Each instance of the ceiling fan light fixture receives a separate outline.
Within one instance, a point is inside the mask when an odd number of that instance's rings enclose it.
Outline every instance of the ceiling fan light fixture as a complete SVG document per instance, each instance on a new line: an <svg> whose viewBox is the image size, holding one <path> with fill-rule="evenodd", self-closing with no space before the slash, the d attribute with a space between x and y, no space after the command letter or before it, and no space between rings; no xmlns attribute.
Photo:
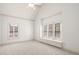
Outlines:
<svg viewBox="0 0 79 59"><path fill-rule="evenodd" d="M27 5L35 10L36 9L35 4L31 3L30 3Z"/></svg>

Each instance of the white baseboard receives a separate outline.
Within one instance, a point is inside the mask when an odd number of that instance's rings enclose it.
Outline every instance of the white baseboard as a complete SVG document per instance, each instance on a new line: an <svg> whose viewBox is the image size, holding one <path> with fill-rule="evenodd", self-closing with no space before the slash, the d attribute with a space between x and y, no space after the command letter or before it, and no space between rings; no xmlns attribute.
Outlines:
<svg viewBox="0 0 79 59"><path fill-rule="evenodd" d="M1 46L5 45L18 43L23 42L25 42L33 39L25 40L21 40L17 39L19 40L6 40L1 42L0 45Z"/></svg>
<svg viewBox="0 0 79 59"><path fill-rule="evenodd" d="M58 47L62 47L63 45L64 44L60 41L55 41L57 40L53 41L55 40L49 40L41 39L37 41L39 41L45 43Z"/></svg>

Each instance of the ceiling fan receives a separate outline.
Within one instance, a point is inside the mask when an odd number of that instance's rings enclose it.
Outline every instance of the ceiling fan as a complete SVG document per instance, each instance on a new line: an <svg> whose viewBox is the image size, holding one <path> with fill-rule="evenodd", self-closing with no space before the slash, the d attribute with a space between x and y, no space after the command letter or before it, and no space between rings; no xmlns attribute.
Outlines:
<svg viewBox="0 0 79 59"><path fill-rule="evenodd" d="M41 3L28 3L28 7L33 8L35 11L36 7L38 7L42 5L42 3Z"/></svg>

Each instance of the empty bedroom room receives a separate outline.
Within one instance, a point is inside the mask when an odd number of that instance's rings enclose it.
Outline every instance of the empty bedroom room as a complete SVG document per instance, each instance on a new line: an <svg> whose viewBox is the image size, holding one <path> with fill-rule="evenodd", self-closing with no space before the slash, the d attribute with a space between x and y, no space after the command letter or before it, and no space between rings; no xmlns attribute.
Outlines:
<svg viewBox="0 0 79 59"><path fill-rule="evenodd" d="M79 23L79 3L0 3L0 55L78 55L79 53L79 25L78 27Z"/></svg>

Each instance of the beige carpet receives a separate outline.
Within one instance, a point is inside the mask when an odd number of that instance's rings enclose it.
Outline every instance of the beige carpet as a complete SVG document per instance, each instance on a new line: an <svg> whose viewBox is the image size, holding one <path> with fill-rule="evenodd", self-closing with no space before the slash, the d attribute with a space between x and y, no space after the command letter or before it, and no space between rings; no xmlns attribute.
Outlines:
<svg viewBox="0 0 79 59"><path fill-rule="evenodd" d="M6 55L4 54L11 55L72 55L73 53L68 52L61 49L57 48L56 47L47 45L36 41L31 40L33 41L28 41L19 43L11 44L3 46L0 46L0 55L4 55L2 54Z"/></svg>

